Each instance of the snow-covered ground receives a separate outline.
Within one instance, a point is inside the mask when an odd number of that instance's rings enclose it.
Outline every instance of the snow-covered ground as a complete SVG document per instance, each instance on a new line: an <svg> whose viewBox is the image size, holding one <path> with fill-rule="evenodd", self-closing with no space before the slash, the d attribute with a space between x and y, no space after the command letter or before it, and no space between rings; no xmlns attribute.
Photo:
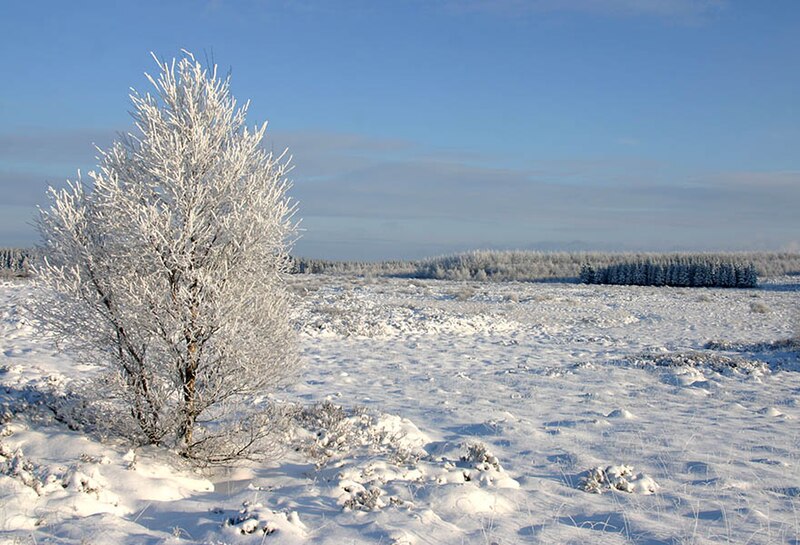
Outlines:
<svg viewBox="0 0 800 545"><path fill-rule="evenodd" d="M305 371L274 400L305 406L289 452L275 463L200 473L152 447L132 450L125 443L72 431L62 413L49 409L71 403L92 366L77 365L31 328L17 302L34 295L28 283L5 283L0 288L0 543L326 543L458 543L643 543L800 543L800 364L796 346L778 342L796 335L800 310L800 278L779 278L755 290L733 290L505 283L499 284L312 276L292 277Z"/></svg>

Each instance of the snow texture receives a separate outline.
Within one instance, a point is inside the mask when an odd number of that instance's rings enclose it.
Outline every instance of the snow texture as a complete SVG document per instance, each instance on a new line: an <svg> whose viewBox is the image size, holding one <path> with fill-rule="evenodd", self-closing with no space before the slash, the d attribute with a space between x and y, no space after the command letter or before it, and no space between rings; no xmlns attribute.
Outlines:
<svg viewBox="0 0 800 545"><path fill-rule="evenodd" d="M757 289L738 290L562 284L469 284L445 281L304 276L292 278L296 320L306 369L295 384L266 399L285 407L293 423L286 454L275 461L199 472L168 451L154 447L134 447L102 432L102 410L88 424L80 419L84 384L99 368L72 360L33 329L19 302L33 296L31 283L7 281L0 292L0 543L231 544L607 543L620 544L796 543L799 538L800 461L797 429L800 364L794 336L800 293L797 277L780 278ZM751 302L763 302L771 312L752 313Z"/></svg>

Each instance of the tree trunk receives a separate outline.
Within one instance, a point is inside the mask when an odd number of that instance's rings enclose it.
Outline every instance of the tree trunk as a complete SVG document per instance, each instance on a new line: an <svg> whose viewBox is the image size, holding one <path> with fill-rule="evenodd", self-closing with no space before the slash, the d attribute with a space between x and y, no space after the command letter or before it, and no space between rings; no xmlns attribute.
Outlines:
<svg viewBox="0 0 800 545"><path fill-rule="evenodd" d="M198 341L197 321L199 312L197 301L197 283L192 284L193 300L191 304L190 315L190 320L185 333L187 344L187 358L183 375L183 403L184 419L181 432L184 447L187 451L191 448L193 441L193 429L197 418L196 395L196 384L200 353L200 341Z"/></svg>
<svg viewBox="0 0 800 545"><path fill-rule="evenodd" d="M184 420L182 428L182 437L184 446L188 449L191 445L193 441L193 430L197 415L195 406L196 386L197 354L198 350L196 342L191 342L188 347L189 360L187 364L184 376L183 392L184 412Z"/></svg>

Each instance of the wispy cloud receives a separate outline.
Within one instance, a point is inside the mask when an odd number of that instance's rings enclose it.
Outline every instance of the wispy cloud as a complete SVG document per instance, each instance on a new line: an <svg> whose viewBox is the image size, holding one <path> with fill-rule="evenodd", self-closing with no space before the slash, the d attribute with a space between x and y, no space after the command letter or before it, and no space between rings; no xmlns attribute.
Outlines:
<svg viewBox="0 0 800 545"><path fill-rule="evenodd" d="M615 17L649 16L688 22L697 22L715 14L727 7L727 0L445 0L445 4L450 10L469 11L479 11L510 15L563 12L582 13Z"/></svg>
<svg viewBox="0 0 800 545"><path fill-rule="evenodd" d="M48 184L46 178L34 172L0 170L0 194L2 194L2 202L7 205L24 206L31 206L44 200Z"/></svg>
<svg viewBox="0 0 800 545"><path fill-rule="evenodd" d="M24 161L44 163L48 164L73 161L77 158L92 158L97 155L94 144L101 148L106 148L116 136L115 131L108 129L92 129L80 128L69 130L56 130L40 128L17 129L11 133L0 133L0 161Z"/></svg>
<svg viewBox="0 0 800 545"><path fill-rule="evenodd" d="M48 186L62 186L67 179L74 179L79 169L87 170L96 165L97 145L102 149L107 147L115 137L115 132L111 130L78 128L71 130L56 130L36 128L26 128L6 133L0 133L0 192L3 196L2 200L4 204L19 207L29 207L32 215L35 205L46 202L46 191ZM14 216L19 217L19 209L15 209ZM7 219L3 222L8 225L11 220ZM15 227L14 232L20 230Z"/></svg>
<svg viewBox="0 0 800 545"><path fill-rule="evenodd" d="M653 17L682 22L701 22L727 8L729 0L432 0L411 0L418 10L443 9L452 13L485 13L503 16L514 16L551 13L573 13L615 17ZM346 0L334 3L318 0L253 0L235 3L236 13L244 9L257 13L266 10L284 10L297 13L318 13L335 15L343 12L360 13L378 13L391 7L392 3L376 2L372 0ZM204 10L212 16L225 6L234 3L229 0L206 0Z"/></svg>
<svg viewBox="0 0 800 545"><path fill-rule="evenodd" d="M294 194L300 202L307 231L299 249L319 250L329 242L341 252L348 233L353 237L350 252L370 247L383 248L382 255L424 244L451 247L528 247L544 240L565 244L578 239L596 248L693 249L716 249L777 248L789 243L800 226L792 203L800 202L800 178L794 172L721 172L688 175L656 161L633 157L547 161L516 168L505 167L501 157L473 159L466 153L437 155L436 150L408 144L393 146L372 139L364 149L354 144L334 153L307 145L299 132L294 138L296 162ZM320 135L312 135L309 142L315 142Z"/></svg>
<svg viewBox="0 0 800 545"><path fill-rule="evenodd" d="M800 201L800 171L681 172L670 165L639 157L580 158L544 161L514 166L504 157L459 150L433 148L405 140L373 138L362 135L296 131L271 133L267 146L281 152L287 145L295 158L293 197L299 201L305 232L297 251L306 255L345 258L414 257L476 247L568 247L581 240L581 247L608 249L731 249L791 247L796 241L800 226L795 204ZM36 203L43 203L45 186L71 176L91 154L86 152L95 135L78 131L0 136L0 190L11 213L0 216L0 246L33 237L31 228L20 220L27 208L32 219ZM46 174L67 164L62 178Z"/></svg>

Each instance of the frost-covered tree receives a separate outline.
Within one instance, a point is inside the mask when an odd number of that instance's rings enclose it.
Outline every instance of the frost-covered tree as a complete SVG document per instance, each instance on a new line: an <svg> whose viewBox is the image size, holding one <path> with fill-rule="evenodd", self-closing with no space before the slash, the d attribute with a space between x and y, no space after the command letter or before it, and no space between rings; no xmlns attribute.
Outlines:
<svg viewBox="0 0 800 545"><path fill-rule="evenodd" d="M0 277L12 277L27 276L30 266L31 253L28 249L10 248L0 248Z"/></svg>
<svg viewBox="0 0 800 545"><path fill-rule="evenodd" d="M295 232L294 205L287 196L288 158L264 152L261 143L267 127L245 128L246 104L239 107L229 91L229 78L218 77L216 68L205 68L188 53L180 59L158 64L160 75L148 78L154 88L153 94L132 93L134 133L123 135L106 151L100 151L98 169L90 173L91 187L86 187L80 178L61 191L50 190L51 204L38 218L43 257L34 274L46 295L34 306L43 323L85 359L103 364L106 370L96 388L97 394L125 408L116 425L142 442L168 446L188 457L216 461L241 457L264 447L270 419L257 400L294 371L297 363L282 276L288 265L288 250Z"/></svg>

